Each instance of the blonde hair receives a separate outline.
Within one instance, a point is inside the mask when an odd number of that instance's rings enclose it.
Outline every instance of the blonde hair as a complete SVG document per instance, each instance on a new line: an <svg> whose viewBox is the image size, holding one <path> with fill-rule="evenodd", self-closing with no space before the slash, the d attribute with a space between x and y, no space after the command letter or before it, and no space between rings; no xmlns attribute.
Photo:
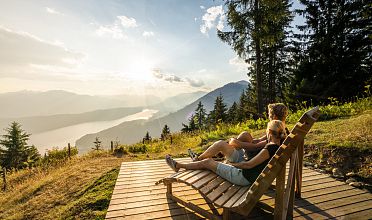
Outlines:
<svg viewBox="0 0 372 220"><path fill-rule="evenodd" d="M272 103L274 104L269 104L268 107L269 119L272 120L275 115L277 119L283 122L285 122L286 118L288 114L288 110L286 106L282 103Z"/></svg>
<svg viewBox="0 0 372 220"><path fill-rule="evenodd" d="M269 122L267 126L267 135L269 132L270 131L273 136L278 139L283 140L285 139L287 135L286 132L284 123L280 120L273 120Z"/></svg>

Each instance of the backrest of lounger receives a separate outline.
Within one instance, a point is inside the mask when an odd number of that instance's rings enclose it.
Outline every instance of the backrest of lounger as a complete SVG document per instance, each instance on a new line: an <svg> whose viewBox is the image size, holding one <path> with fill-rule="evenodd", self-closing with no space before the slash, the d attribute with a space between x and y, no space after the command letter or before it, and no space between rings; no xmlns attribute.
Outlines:
<svg viewBox="0 0 372 220"><path fill-rule="evenodd" d="M291 132L277 151L268 164L252 185L249 190L244 200L235 206L239 213L248 213L255 205L259 200L263 194L267 191L269 187L282 169L285 168L287 162L290 158L292 154L298 146L303 141L306 134L307 134L314 123L318 118L320 114L319 108L316 107L304 113L291 131Z"/></svg>

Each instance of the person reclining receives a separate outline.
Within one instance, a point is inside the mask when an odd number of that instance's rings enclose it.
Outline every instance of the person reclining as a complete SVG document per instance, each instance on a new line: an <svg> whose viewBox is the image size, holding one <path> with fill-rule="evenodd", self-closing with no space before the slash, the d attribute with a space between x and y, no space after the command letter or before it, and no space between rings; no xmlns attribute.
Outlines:
<svg viewBox="0 0 372 220"><path fill-rule="evenodd" d="M227 162L240 162L244 161L245 154L249 158L251 158L257 154L259 150L260 150L266 145L268 140L266 135L258 139L253 139L252 135L248 132L244 131L236 138L231 138L227 141L220 140L211 145L205 152L198 156L189 149L189 153L193 161L199 161L207 158L211 158L220 153L222 153L226 158ZM288 114L288 109L284 104L280 103L274 103L268 105L268 112L269 120L278 120L282 121L285 127L285 121ZM288 128L285 128L288 135L289 133Z"/></svg>
<svg viewBox="0 0 372 220"><path fill-rule="evenodd" d="M232 161L227 164L215 161L211 158L206 158L201 160L188 163L184 163L176 162L170 155L166 155L166 162L176 173L181 168L189 170L207 169L213 171L218 175L234 184L244 186L252 184L268 163L279 147L287 136L285 125L282 121L278 120L273 120L268 123L266 131L267 143L263 149L254 157L246 162L245 160L236 162Z"/></svg>

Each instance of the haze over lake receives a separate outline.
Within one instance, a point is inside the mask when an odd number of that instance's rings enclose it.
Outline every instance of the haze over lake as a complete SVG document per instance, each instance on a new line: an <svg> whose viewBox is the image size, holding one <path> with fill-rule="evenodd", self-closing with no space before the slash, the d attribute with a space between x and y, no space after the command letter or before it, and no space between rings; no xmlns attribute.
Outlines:
<svg viewBox="0 0 372 220"><path fill-rule="evenodd" d="M64 148L69 142L73 146L75 145L75 141L86 134L98 132L112 127L120 124L124 122L142 119L146 120L152 117L158 110L146 109L142 111L119 119L108 121L100 121L84 123L79 124L71 126L61 128L45 132L34 134L31 135L28 144L36 146L42 155L48 149L52 149L53 147Z"/></svg>

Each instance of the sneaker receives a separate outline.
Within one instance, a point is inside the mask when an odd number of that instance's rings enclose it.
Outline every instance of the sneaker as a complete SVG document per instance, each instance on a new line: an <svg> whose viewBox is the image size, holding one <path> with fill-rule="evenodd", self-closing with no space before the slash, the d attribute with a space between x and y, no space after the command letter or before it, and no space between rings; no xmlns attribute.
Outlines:
<svg viewBox="0 0 372 220"><path fill-rule="evenodd" d="M193 151L189 148L188 151L188 153L190 157L192 160L193 161L197 161L198 159L198 155Z"/></svg>
<svg viewBox="0 0 372 220"><path fill-rule="evenodd" d="M179 168L176 168L176 166L177 162L173 159L172 159L170 155L166 155L165 159L166 161L166 162L170 168L171 168L176 172L180 171L179 170Z"/></svg>

